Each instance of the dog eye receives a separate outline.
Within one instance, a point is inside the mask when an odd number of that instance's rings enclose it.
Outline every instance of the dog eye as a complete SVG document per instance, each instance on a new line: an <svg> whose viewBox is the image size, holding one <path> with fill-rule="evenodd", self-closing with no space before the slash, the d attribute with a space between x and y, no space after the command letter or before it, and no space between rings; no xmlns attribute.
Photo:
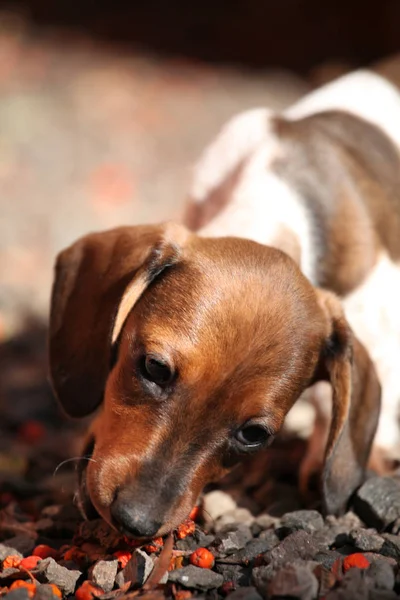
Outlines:
<svg viewBox="0 0 400 600"><path fill-rule="evenodd" d="M268 431L264 427L260 425L246 425L237 431L235 435L237 442L246 450L258 448L266 444L267 441L269 441L270 435Z"/></svg>
<svg viewBox="0 0 400 600"><path fill-rule="evenodd" d="M142 375L148 380L155 383L160 386L168 384L172 379L173 373L169 365L158 358L151 355L147 355L144 359L142 371Z"/></svg>

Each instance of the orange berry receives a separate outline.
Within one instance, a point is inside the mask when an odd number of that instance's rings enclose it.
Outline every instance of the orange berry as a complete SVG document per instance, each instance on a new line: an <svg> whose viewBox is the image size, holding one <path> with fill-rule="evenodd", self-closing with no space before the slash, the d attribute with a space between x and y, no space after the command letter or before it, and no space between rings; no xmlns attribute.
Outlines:
<svg viewBox="0 0 400 600"><path fill-rule="evenodd" d="M343 569L345 573L350 569L355 567L361 569L367 569L370 565L369 560L361 553L353 553L353 554L346 556L343 561Z"/></svg>
<svg viewBox="0 0 400 600"><path fill-rule="evenodd" d="M45 559L50 557L55 559L59 557L59 552L55 549L47 545L43 544L42 544L35 547L32 553L33 556L37 556L41 558L41 559Z"/></svg>
<svg viewBox="0 0 400 600"><path fill-rule="evenodd" d="M9 589L10 591L15 589L22 588L26 588L28 593L29 598L33 598L36 592L36 586L34 583L21 580L15 580L11 585Z"/></svg>
<svg viewBox="0 0 400 600"><path fill-rule="evenodd" d="M32 570L36 568L38 563L42 560L39 556L33 556L33 555L25 558L20 561L19 567L28 570Z"/></svg>
<svg viewBox="0 0 400 600"><path fill-rule="evenodd" d="M209 569L213 567L214 563L214 556L210 551L205 548L199 548L190 555L189 560L192 565L203 568Z"/></svg>
<svg viewBox="0 0 400 600"><path fill-rule="evenodd" d="M66 561L72 561L79 565L85 562L86 558L86 554L81 550L75 546L73 546L67 550L64 554L63 559Z"/></svg>
<svg viewBox="0 0 400 600"><path fill-rule="evenodd" d="M113 553L113 556L117 558L118 560L119 566L123 569L124 569L131 558L133 554L128 551L117 551Z"/></svg>
<svg viewBox="0 0 400 600"><path fill-rule="evenodd" d="M190 520L192 519L188 519L185 521L179 526L176 532L176 537L179 539L183 539L189 535L193 535L194 532L196 527L194 521Z"/></svg>
<svg viewBox="0 0 400 600"><path fill-rule="evenodd" d="M164 541L162 537L158 537L158 538L153 539L151 544L145 546L144 548L147 552L152 553L156 552L162 548L164 544Z"/></svg>
<svg viewBox="0 0 400 600"><path fill-rule="evenodd" d="M62 593L60 589L59 589L57 585L53 584L47 584L51 587L53 594L54 595L60 598L62 598Z"/></svg>
<svg viewBox="0 0 400 600"><path fill-rule="evenodd" d="M17 568L21 562L22 559L19 556L15 555L9 555L4 559L2 564L3 568L3 569L12 568Z"/></svg>
<svg viewBox="0 0 400 600"><path fill-rule="evenodd" d="M76 600L91 600L96 597L103 595L104 591L99 587L95 585L86 579L80 587L76 590L75 595Z"/></svg>
<svg viewBox="0 0 400 600"><path fill-rule="evenodd" d="M200 506L197 505L193 507L189 515L189 519L196 521L200 515Z"/></svg>
<svg viewBox="0 0 400 600"><path fill-rule="evenodd" d="M44 438L46 431L44 425L38 421L33 420L29 420L20 426L18 433L19 437L25 442L29 444L34 444L38 442Z"/></svg>
<svg viewBox="0 0 400 600"><path fill-rule="evenodd" d="M45 590L45 589L50 591L51 589L51 593L58 598L62 598L62 593L58 586L54 584L43 584L40 586L41 590Z"/></svg>
<svg viewBox="0 0 400 600"><path fill-rule="evenodd" d="M192 593L188 590L177 590L175 593L175 600L187 600L192 597Z"/></svg>

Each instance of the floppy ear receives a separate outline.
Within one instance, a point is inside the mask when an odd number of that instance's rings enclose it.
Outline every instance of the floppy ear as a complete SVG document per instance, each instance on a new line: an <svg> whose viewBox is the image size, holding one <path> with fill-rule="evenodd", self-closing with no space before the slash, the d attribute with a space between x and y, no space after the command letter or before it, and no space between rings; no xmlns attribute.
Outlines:
<svg viewBox="0 0 400 600"><path fill-rule="evenodd" d="M340 302L334 295L317 289L318 300L328 323L328 336L321 355L319 379L329 380L332 388L332 417L325 455L324 467L322 474L322 491L324 508L328 514L338 514L345 510L350 496L363 481L368 460L379 417L381 392L380 385L372 362L364 346L355 338L344 316Z"/></svg>
<svg viewBox="0 0 400 600"><path fill-rule="evenodd" d="M83 417L94 411L101 402L111 362L112 346L116 341L130 311L145 289L163 270L177 262L189 233L184 227L170 223L164 225L150 226L124 227L104 232L91 234L82 238L58 255L51 300L49 345L50 375L54 391L66 413L73 417Z"/></svg>

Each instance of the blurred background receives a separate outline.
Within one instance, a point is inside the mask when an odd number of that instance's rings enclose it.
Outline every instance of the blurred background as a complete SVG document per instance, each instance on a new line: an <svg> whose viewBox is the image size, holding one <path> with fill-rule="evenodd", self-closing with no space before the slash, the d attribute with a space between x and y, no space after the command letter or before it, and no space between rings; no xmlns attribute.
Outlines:
<svg viewBox="0 0 400 600"><path fill-rule="evenodd" d="M396 0L242 0L189 2L182 0L133 0L129 3L103 0L28 0L0 5L0 487L0 502L6 503L14 494L27 495L51 479L55 465L74 451L76 424L65 425L52 399L46 378L46 324L53 263L56 252L84 233L121 224L158 221L179 216L193 163L224 122L240 110L263 105L279 110L298 99L309 90L357 67L368 66L400 83L400 1ZM60 444L60 430L66 441Z"/></svg>

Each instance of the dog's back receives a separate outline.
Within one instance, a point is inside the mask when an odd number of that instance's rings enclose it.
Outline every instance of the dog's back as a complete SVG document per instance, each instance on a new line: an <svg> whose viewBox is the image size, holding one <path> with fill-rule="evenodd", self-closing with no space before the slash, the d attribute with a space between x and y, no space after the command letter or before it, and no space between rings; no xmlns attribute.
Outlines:
<svg viewBox="0 0 400 600"><path fill-rule="evenodd" d="M400 167L400 95L393 86L377 75L362 71L345 77L313 93L279 116L266 109L257 109L235 117L206 150L196 168L185 220L187 225L207 236L239 236L277 247L291 255L314 286L328 288L341 296L350 325L367 348L375 363L383 386L383 410L376 440L379 446L392 450L400 441L397 421L400 403L400 379L397 374L400 357Z"/></svg>

